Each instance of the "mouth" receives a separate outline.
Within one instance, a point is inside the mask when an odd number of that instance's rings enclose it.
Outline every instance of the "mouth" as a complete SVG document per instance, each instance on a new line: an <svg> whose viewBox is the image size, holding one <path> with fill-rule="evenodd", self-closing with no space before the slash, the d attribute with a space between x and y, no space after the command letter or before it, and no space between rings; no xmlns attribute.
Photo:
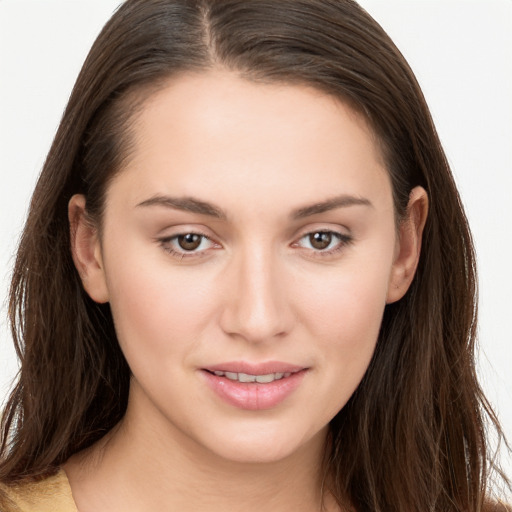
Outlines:
<svg viewBox="0 0 512 512"><path fill-rule="evenodd" d="M225 402L239 409L252 410L262 410L274 408L289 398L301 384L309 368L281 363L268 363L256 365L247 363L228 363L211 367L203 368L201 372L204 376L207 384L214 393Z"/></svg>
<svg viewBox="0 0 512 512"><path fill-rule="evenodd" d="M204 370L218 377L224 377L232 381L237 381L241 383L253 383L268 384L277 380L280 380L291 376L293 372L280 372L257 375L254 375L241 372L226 372L218 370L214 371Z"/></svg>

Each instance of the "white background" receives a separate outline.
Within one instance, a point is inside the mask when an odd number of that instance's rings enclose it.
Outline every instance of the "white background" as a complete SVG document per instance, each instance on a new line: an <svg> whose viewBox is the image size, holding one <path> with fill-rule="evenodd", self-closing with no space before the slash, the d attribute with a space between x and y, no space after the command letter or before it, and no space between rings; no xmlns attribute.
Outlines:
<svg viewBox="0 0 512 512"><path fill-rule="evenodd" d="M508 437L512 442L512 338L510 328L512 309L512 0L361 0L361 4L383 25L408 60L420 81L454 172L465 205L476 243L480 273L480 373L484 388L498 412ZM102 26L118 4L118 0L0 0L0 375L0 403L4 398L17 367L6 320L7 312L5 301L15 248L35 181L49 147L74 81L91 44ZM505 455L503 462L512 477L512 461Z"/></svg>

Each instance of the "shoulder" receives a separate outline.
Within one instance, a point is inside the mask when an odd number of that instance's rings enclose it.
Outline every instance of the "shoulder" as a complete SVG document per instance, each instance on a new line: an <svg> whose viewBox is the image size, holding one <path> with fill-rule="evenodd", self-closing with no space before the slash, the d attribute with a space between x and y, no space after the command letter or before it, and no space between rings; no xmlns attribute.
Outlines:
<svg viewBox="0 0 512 512"><path fill-rule="evenodd" d="M64 471L60 470L57 474L39 481L31 481L8 485L0 483L0 512L77 512L72 496L68 481Z"/></svg>

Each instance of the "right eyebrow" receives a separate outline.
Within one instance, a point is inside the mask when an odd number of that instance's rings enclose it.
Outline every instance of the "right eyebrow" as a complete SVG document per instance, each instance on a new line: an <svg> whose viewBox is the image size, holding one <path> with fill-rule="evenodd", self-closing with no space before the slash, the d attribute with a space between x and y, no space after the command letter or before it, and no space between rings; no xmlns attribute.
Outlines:
<svg viewBox="0 0 512 512"><path fill-rule="evenodd" d="M136 207L142 207L159 206L210 216L216 218L225 220L227 217L223 210L213 204L191 197L177 197L157 195L138 203Z"/></svg>

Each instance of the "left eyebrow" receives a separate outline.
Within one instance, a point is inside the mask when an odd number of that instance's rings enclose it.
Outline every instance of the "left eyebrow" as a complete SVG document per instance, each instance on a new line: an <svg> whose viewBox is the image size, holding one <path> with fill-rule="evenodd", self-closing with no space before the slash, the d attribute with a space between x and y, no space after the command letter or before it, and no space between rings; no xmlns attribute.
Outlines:
<svg viewBox="0 0 512 512"><path fill-rule="evenodd" d="M373 204L368 199L349 195L340 195L322 202L317 203L307 206L298 208L292 212L291 217L296 220L322 213L339 208L359 205L366 206L373 208Z"/></svg>

